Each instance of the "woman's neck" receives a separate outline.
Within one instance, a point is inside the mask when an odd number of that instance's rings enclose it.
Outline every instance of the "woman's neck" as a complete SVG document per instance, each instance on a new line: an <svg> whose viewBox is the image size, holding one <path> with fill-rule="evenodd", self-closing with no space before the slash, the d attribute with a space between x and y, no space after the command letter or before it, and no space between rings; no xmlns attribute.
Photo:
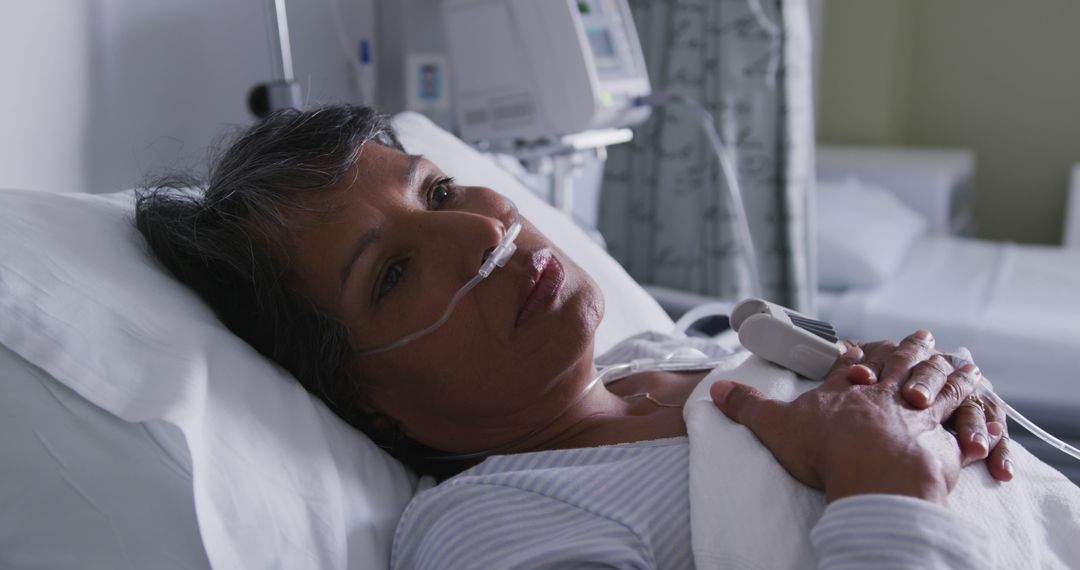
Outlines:
<svg viewBox="0 0 1080 570"><path fill-rule="evenodd" d="M638 373L607 386L598 383L576 404L555 422L515 448L512 452L520 452L608 445L687 435L682 415L682 407L697 384L706 375L706 371L688 374L658 372Z"/></svg>

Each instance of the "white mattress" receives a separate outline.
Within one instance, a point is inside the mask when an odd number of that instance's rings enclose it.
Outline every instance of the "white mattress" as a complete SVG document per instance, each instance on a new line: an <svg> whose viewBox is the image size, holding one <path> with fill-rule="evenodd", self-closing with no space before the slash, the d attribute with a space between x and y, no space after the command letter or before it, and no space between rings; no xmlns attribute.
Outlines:
<svg viewBox="0 0 1080 570"><path fill-rule="evenodd" d="M892 282L877 289L836 293L821 292L820 316L836 325L842 336L862 339L899 338L923 326L934 332L941 349L950 350L963 345L969 348L986 376L993 382L999 394L1019 408L1021 403L1080 410L1080 261L1080 251L1051 247L1008 244L944 237L928 237L914 245Z"/></svg>

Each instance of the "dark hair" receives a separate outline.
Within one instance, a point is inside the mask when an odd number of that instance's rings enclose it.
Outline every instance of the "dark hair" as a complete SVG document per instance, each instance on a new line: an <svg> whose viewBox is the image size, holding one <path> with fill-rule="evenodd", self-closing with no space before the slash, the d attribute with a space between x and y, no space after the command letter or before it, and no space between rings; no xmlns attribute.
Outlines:
<svg viewBox="0 0 1080 570"><path fill-rule="evenodd" d="M399 429L377 414L364 413L359 409L359 380L351 376L347 366L350 350L346 326L317 308L311 300L288 287L290 226L288 213L313 211L306 197L326 194L338 186L353 167L365 142L402 149L385 116L368 107L337 105L302 111L291 109L276 112L234 137L220 157L213 161L206 183L187 175L172 175L136 192L135 222L154 254L174 276L197 292L230 330L292 374L303 387L326 403L332 411L418 471L446 476L464 466L426 460L434 451L405 438Z"/></svg>

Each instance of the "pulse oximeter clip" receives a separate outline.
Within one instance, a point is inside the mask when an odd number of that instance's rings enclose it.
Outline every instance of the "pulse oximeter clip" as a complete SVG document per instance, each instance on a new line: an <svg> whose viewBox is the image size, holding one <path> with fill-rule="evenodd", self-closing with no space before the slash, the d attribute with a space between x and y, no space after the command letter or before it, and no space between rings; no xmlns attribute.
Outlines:
<svg viewBox="0 0 1080 570"><path fill-rule="evenodd" d="M768 361L795 372L809 379L820 381L824 379L837 358L846 349L838 340L837 333L831 324L807 316L776 304L755 298L740 301L733 309L730 318L732 329L737 332L741 344L751 352Z"/></svg>

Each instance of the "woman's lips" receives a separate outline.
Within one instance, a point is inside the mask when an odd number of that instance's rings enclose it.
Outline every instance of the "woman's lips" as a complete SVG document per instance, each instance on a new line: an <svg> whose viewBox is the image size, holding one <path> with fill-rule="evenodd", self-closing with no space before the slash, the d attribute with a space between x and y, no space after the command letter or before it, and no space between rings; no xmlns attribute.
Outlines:
<svg viewBox="0 0 1080 570"><path fill-rule="evenodd" d="M539 312L552 308L558 293L565 279L565 273L560 263L549 250L534 254L531 265L533 270L529 274L526 281L524 298L520 305L515 324L515 328L526 321L532 316Z"/></svg>

